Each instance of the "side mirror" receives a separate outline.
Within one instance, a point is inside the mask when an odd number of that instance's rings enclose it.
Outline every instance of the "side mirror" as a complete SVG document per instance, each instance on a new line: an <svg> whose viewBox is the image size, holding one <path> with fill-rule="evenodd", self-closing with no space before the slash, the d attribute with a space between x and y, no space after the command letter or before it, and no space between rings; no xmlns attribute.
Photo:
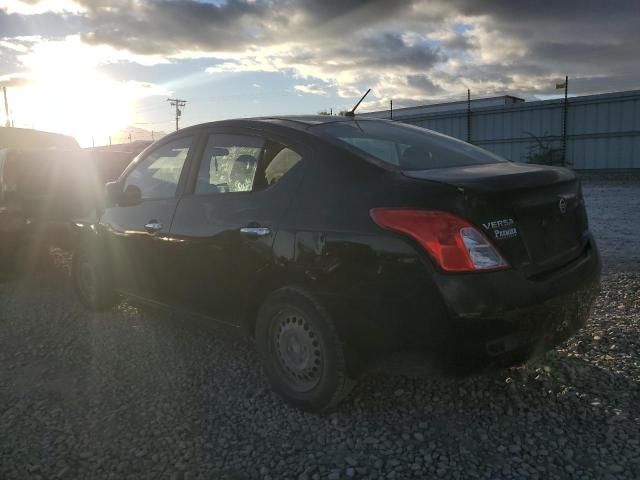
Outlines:
<svg viewBox="0 0 640 480"><path fill-rule="evenodd" d="M114 206L118 204L121 196L122 196L122 185L118 182L109 182L105 184L105 200L106 206Z"/></svg>
<svg viewBox="0 0 640 480"><path fill-rule="evenodd" d="M118 182L110 182L105 185L105 193L107 205L112 206L118 205L119 206L132 206L140 203L142 194L140 188L134 185L128 185L123 191L122 184Z"/></svg>
<svg viewBox="0 0 640 480"><path fill-rule="evenodd" d="M121 195L120 199L118 203L121 206L130 206L137 205L141 203L142 195L140 188L134 185L128 185L124 190Z"/></svg>

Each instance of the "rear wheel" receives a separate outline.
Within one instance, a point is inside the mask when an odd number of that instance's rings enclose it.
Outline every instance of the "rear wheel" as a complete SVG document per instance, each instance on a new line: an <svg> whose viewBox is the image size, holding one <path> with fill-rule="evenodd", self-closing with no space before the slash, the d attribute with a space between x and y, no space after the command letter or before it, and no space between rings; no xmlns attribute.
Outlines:
<svg viewBox="0 0 640 480"><path fill-rule="evenodd" d="M72 269L73 281L74 287L80 301L87 307L93 310L104 310L109 308L115 304L117 297L115 293L112 279L106 263L97 253L92 253L90 248L86 247L81 247L74 253Z"/></svg>
<svg viewBox="0 0 640 480"><path fill-rule="evenodd" d="M256 342L263 361L264 370L274 389L289 402L298 407L309 411L324 412L336 406L350 391L356 382L348 376L342 343L330 317L318 302L305 292L296 288L283 288L273 293L262 306L258 314L256 330Z"/></svg>

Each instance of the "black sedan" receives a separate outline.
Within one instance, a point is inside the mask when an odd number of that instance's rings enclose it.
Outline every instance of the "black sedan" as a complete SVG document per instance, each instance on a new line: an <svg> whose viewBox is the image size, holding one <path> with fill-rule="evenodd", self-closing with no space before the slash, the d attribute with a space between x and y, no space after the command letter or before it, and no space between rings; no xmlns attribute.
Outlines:
<svg viewBox="0 0 640 480"><path fill-rule="evenodd" d="M93 221L77 222L79 239L72 270L80 300L92 309L109 308L121 294L235 327L253 338L274 389L290 402L307 410L327 411L345 397L361 373L378 366L423 367L442 374L463 375L519 363L562 342L584 324L598 289L601 261L588 225L580 184L571 170L513 163L464 142L428 130L387 121L322 116L230 120L185 128L150 146L135 159L116 182L107 184L105 204Z"/></svg>

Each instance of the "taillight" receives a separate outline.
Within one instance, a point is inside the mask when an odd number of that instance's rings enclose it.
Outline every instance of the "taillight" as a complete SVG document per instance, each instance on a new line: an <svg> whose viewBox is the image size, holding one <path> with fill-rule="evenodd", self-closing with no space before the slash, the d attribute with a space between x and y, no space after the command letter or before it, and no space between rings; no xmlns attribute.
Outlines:
<svg viewBox="0 0 640 480"><path fill-rule="evenodd" d="M450 272L467 272L507 268L508 264L486 238L476 229L466 221L448 212L387 208L373 208L370 213L373 219L380 227L411 236L420 243L443 270Z"/></svg>

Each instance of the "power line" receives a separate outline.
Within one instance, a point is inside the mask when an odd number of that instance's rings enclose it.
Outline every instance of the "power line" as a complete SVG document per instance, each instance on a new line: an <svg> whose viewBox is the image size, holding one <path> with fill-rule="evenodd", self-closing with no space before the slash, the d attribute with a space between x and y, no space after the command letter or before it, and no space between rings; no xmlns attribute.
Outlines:
<svg viewBox="0 0 640 480"><path fill-rule="evenodd" d="M175 99L170 98L166 100L171 103L170 104L170 105L175 107L175 119L176 131L179 130L179 118L181 117L182 113L181 108L185 108L187 101L185 100L174 98Z"/></svg>
<svg viewBox="0 0 640 480"><path fill-rule="evenodd" d="M205 102L216 102L228 100L231 101L235 100L239 98L246 99L263 99L268 98L270 99L291 96L297 93L293 91L276 92L272 91L261 91L260 93L250 94L243 93L220 95L201 97L192 100L192 101Z"/></svg>
<svg viewBox="0 0 640 480"><path fill-rule="evenodd" d="M164 125L169 124L174 122L171 120L164 120L166 121L152 122L135 122L132 124L137 125Z"/></svg>
<svg viewBox="0 0 640 480"><path fill-rule="evenodd" d="M156 110L160 108L165 106L166 105L163 100L161 103L155 103L150 105L146 105L142 106L134 111L135 114L139 113L143 113Z"/></svg>

